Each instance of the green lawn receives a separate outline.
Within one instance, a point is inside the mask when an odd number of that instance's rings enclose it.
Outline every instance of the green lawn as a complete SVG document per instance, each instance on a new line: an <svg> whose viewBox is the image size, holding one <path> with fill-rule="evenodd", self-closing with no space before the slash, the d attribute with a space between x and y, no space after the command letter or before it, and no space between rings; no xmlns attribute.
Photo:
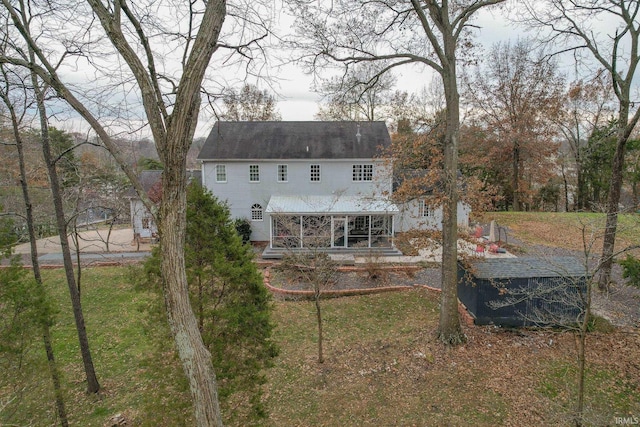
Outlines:
<svg viewBox="0 0 640 427"><path fill-rule="evenodd" d="M122 413L137 426L171 426L190 425L191 413L186 382L171 347L172 342L165 319L158 311L161 301L153 292L137 289L130 284L128 268L121 267L83 269L82 294L83 307L94 363L103 391L98 395L87 395L83 369L68 291L62 270L45 270L45 281L55 300L58 311L52 330L52 337L56 358L63 371L63 382L70 424L77 426L102 426L113 414ZM10 384L0 389L2 400L14 399L11 405L0 412L0 425L49 425L53 422L55 414L47 365L41 340L36 336L24 360L18 389L9 378L2 382Z"/></svg>
<svg viewBox="0 0 640 427"><path fill-rule="evenodd" d="M451 350L440 345L434 334L438 320L438 295L430 290L418 289L395 293L324 300L325 364L317 364L317 341L314 306L309 302L274 301L275 338L281 349L265 385L265 402L271 415L261 426L427 426L568 425L575 396L575 344L571 334L535 331L505 331L489 327L465 328L469 343ZM174 426L193 425L187 385L176 357L162 309L162 298L153 292L133 286L127 266L83 269L82 296L87 328L102 392L97 396L86 396L82 365L63 270L45 270L45 279L59 311L52 329L56 355L64 373L63 384L72 426L102 426L115 414L122 413L134 426ZM592 333L588 338L587 425L615 425L615 417L640 416L640 336L637 330ZM36 334L23 357L20 370L6 364L10 361L0 354L0 367L8 374L0 377L0 425L54 425L55 419L51 388L41 341Z"/></svg>

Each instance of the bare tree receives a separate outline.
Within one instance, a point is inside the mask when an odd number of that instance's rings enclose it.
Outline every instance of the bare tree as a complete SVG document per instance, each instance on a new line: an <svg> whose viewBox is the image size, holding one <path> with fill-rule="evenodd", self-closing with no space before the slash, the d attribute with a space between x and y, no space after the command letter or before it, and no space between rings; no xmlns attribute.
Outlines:
<svg viewBox="0 0 640 427"><path fill-rule="evenodd" d="M616 235L620 197L623 179L624 161L627 143L640 117L640 105L632 99L632 91L640 58L640 3L635 0L590 0L566 2L561 0L547 0L525 3L527 15L525 22L547 32L546 42L563 46L562 52L572 52L580 61L585 59L585 54L600 67L604 68L611 79L615 95L618 101L618 111L616 123L616 148L612 166L612 172L607 201L607 223L602 252L602 266L598 279L599 289L607 289L610 281ZM593 30L598 21L607 22L607 27Z"/></svg>
<svg viewBox="0 0 640 427"><path fill-rule="evenodd" d="M359 120L368 121L385 120L388 116L388 111L393 95L393 89L396 79L392 74L379 75L379 71L374 64L365 63L349 69L343 76L337 76L324 80L317 90L326 101L326 105L321 105L316 117L322 120L348 120L355 121Z"/></svg>
<svg viewBox="0 0 640 427"><path fill-rule="evenodd" d="M51 138L47 112L45 104L46 90L41 84L36 74L32 69L30 74L32 88L34 92L39 120L41 144L46 167L49 178L49 183L53 201L56 223L61 249L66 279L71 299L73 312L87 383L87 392L96 394L100 389L91 353L81 301L80 290L74 271L68 236L68 227L63 205L61 183L58 172L57 161L61 158L54 155L51 144ZM28 48L29 63L33 63L35 59L34 49Z"/></svg>
<svg viewBox="0 0 640 427"><path fill-rule="evenodd" d="M260 39L265 38L267 24L258 3L227 6L226 1L191 2L186 6L173 3L110 1L89 0L85 3L74 2L50 9L43 5L23 0L16 4L8 0L1 0L13 23L13 28L35 53L35 60L22 56L20 47L0 55L0 60L29 68L86 120L132 182L140 197L157 218L161 237L162 272L168 320L192 395L197 426L222 425L217 395L216 381L209 353L203 343L189 300L184 259L186 174L185 161L195 130L201 107L201 87L212 56L217 51L237 52L250 59ZM164 166L161 205L157 208L143 190L133 169L121 152L113 133L98 117L102 100L93 93L80 94L64 81L59 65L67 58L74 56L90 66L101 79L119 79L112 86L123 90L126 96L132 88L144 111L144 122L152 133L160 159ZM74 22L68 27L70 35L60 32L60 20ZM29 24L38 22L41 34L31 35ZM221 32L227 16L231 27L229 31ZM250 40L256 32L246 31L249 27L261 29L259 34ZM121 69L109 69L110 64L126 64ZM128 121L135 118L135 111L129 111ZM104 43L107 39L111 44L112 51ZM116 115L120 110L115 106L113 111ZM233 62L231 53L227 62Z"/></svg>
<svg viewBox="0 0 640 427"><path fill-rule="evenodd" d="M383 63L378 74L383 74L398 67L411 64L430 68L440 76L444 89L447 115L444 146L444 171L442 179L446 197L444 205L441 309L438 330L438 335L444 343L454 345L465 341L457 310L457 209L458 197L457 188L458 148L460 117L457 64L460 59L458 47L467 41L470 34L470 21L480 9L503 2L502 0L446 1L427 0L362 2L351 0L323 2L301 0L294 2L298 33L295 45L304 52L310 71L320 72L324 67L339 63L348 69L360 63Z"/></svg>
<svg viewBox="0 0 640 427"><path fill-rule="evenodd" d="M331 243L331 215L296 216L290 215L276 215L275 219L276 227L282 237L279 241L286 248L287 252L280 267L288 274L289 279L310 285L313 291L313 300L316 313L318 336L318 362L324 364L322 304L321 306L322 293L334 285L337 277L337 264L325 250Z"/></svg>
<svg viewBox="0 0 640 427"><path fill-rule="evenodd" d="M5 83L0 91L0 97L6 106L12 126L16 150L18 154L18 163L20 174L20 182L25 208L26 223L30 245L31 262L33 275L37 285L44 293L44 286L40 270L36 241L36 233L34 225L33 206L28 185L23 140L20 127L24 113L30 105L27 95L28 91L28 85L21 76L10 71L4 65L0 65L0 72ZM65 403L60 381L60 373L55 358L50 331L50 320L49 315L40 320L42 331L42 337L54 391L57 414L60 421L60 425L64 427L68 425ZM11 96L13 79L19 79L23 96L17 98ZM14 104L19 104L21 98L23 109L21 115Z"/></svg>
<svg viewBox="0 0 640 427"><path fill-rule="evenodd" d="M256 86L249 84L245 84L240 91L232 89L223 95L224 110L220 114L221 120L234 121L276 121L281 119L280 113L277 110L275 97L266 90L260 90Z"/></svg>

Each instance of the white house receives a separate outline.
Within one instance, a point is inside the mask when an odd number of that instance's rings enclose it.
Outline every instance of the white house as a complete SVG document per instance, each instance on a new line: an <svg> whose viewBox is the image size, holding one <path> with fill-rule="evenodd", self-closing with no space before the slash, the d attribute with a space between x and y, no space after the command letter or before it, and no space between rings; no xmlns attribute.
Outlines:
<svg viewBox="0 0 640 427"><path fill-rule="evenodd" d="M152 214L145 206L132 186L128 191L125 197L129 198L131 223L134 235L133 237L134 241L149 241L157 237L158 229ZM152 189L157 188L161 185L162 170L144 170L139 175L139 179L144 191L148 194L153 193Z"/></svg>
<svg viewBox="0 0 640 427"><path fill-rule="evenodd" d="M131 224L134 233L133 237L134 241L153 241L159 238L157 225L153 216L144 204L132 186L124 196L129 199ZM138 177L142 187L153 203L159 203L161 196L161 190L162 170L145 170L140 172ZM200 184L201 178L200 171L188 170L187 175L188 182L194 180Z"/></svg>
<svg viewBox="0 0 640 427"><path fill-rule="evenodd" d="M269 248L321 246L336 249L385 247L393 249L393 238L396 232L424 226L426 220L429 227L441 227L437 209L429 209L427 200L418 200L399 207L392 202L393 181L392 176L392 162L380 156L391 142L385 122L284 122L219 122L215 124L198 157L202 164L202 184L216 196L229 204L232 217L249 219L252 227L251 241L267 241ZM468 219L468 211L460 209L461 214Z"/></svg>

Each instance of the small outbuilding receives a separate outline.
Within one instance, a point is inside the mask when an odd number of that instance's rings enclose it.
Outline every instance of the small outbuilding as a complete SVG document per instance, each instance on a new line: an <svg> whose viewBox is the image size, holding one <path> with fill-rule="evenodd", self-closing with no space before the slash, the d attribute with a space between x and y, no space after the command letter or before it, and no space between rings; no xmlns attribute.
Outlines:
<svg viewBox="0 0 640 427"><path fill-rule="evenodd" d="M584 313L588 277L588 272L581 260L571 257L555 257L545 258L524 257L501 259L480 259L458 264L458 296L474 319L476 324L482 325L491 324L503 326L543 326L564 325L580 321Z"/></svg>

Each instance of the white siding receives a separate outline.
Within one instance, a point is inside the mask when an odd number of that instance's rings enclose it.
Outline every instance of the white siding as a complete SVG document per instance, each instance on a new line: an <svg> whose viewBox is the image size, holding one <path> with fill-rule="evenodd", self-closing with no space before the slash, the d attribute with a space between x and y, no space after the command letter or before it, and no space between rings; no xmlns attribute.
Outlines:
<svg viewBox="0 0 640 427"><path fill-rule="evenodd" d="M131 219L134 235L139 234L141 238L150 238L153 234L157 233L157 227L151 215L140 199L132 198L130 201ZM149 226L148 228L143 228L143 219L147 218Z"/></svg>
<svg viewBox="0 0 640 427"><path fill-rule="evenodd" d="M396 231L403 232L415 229L420 229L425 230L429 229L442 230L442 226L443 212L441 207L431 208L434 215L427 217L419 217L419 204L417 199L412 201L398 205L400 212L396 217ZM469 218L470 210L469 206L461 202L458 202L457 217L458 226L466 228L469 224Z"/></svg>
<svg viewBox="0 0 640 427"><path fill-rule="evenodd" d="M202 169L203 185L222 201L227 201L233 218L251 218L251 206L258 202L265 209L272 195L286 196L291 195L345 195L388 196L392 188L387 164L383 161L375 161L358 159L350 160L323 160L315 159L301 160L279 159L266 161L245 161L203 162ZM252 221L252 241L269 241L269 216L265 213L263 221ZM352 164L374 164L374 178L372 182L365 181L353 182ZM227 181L223 183L216 182L215 167L217 163L226 164ZM260 182L249 182L249 164L260 164ZM278 164L288 164L288 182L278 182ZM312 182L310 175L310 164L320 164L320 182Z"/></svg>

